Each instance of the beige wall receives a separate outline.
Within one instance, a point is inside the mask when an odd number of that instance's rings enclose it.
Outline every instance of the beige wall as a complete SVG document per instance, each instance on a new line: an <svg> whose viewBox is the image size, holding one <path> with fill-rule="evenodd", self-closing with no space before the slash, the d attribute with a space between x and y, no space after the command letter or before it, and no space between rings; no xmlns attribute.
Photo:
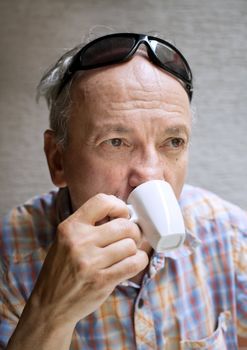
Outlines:
<svg viewBox="0 0 247 350"><path fill-rule="evenodd" d="M198 115L192 143L190 168L188 182L208 188L247 209L247 162L246 158L247 142L247 63L246 59L247 45L246 35L247 31L247 0L128 0L122 1L114 0L10 0L0 0L1 49L0 64L0 215L11 207L38 193L52 188L42 150L42 132L48 126L47 111L44 104L35 105L35 88L42 73L64 50L78 43L93 25L105 25L114 27L124 31L158 31L165 37L173 40L188 58L192 66L194 73L196 91L194 100Z"/></svg>

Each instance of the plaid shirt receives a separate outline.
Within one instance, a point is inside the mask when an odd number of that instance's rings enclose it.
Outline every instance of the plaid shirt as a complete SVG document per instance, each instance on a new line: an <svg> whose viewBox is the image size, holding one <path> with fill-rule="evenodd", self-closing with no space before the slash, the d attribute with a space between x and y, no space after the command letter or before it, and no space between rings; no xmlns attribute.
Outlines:
<svg viewBox="0 0 247 350"><path fill-rule="evenodd" d="M203 190L185 185L180 202L188 232L184 246L175 251L160 254L154 253L150 263L149 270L140 286L129 283L124 283L118 286L100 308L78 323L73 334L70 350L108 349L169 350L183 349L232 350L237 349L237 334L247 337L247 216L242 210ZM22 206L15 209L3 219L1 233L0 298L0 348L4 349L19 319L25 303L29 297L50 245L53 240L58 222L69 215L68 201L62 191L53 191L46 195L36 198Z"/></svg>

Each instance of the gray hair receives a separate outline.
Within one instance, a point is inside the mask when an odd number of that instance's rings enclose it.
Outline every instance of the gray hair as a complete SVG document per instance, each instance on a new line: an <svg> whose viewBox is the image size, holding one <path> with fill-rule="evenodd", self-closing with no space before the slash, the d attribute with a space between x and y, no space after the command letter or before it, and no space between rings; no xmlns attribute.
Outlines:
<svg viewBox="0 0 247 350"><path fill-rule="evenodd" d="M50 113L49 117L50 123L50 127L54 132L58 143L64 146L66 145L68 134L67 128L69 116L71 111L72 101L70 93L72 83L75 77L59 92L60 86L65 73L69 67L75 55L84 45L83 43L66 52L48 71L47 70L41 79L37 88L37 101L40 97L44 97L47 103Z"/></svg>
<svg viewBox="0 0 247 350"><path fill-rule="evenodd" d="M49 115L50 127L54 132L58 143L65 147L68 140L68 122L72 106L72 101L70 91L71 91L71 87L76 78L81 75L81 71L76 73L65 87L60 91L61 84L65 73L69 67L75 55L90 41L105 34L111 34L117 31L116 29L105 25L97 25L92 27L84 37L81 43L63 54L59 60L49 69L45 72L38 85L37 90L37 101L40 97L44 97L47 103L50 113Z"/></svg>

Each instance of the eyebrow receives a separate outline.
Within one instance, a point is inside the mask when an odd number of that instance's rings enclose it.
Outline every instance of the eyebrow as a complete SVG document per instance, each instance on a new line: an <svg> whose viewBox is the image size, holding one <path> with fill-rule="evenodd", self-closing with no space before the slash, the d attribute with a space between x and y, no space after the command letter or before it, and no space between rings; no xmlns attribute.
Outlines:
<svg viewBox="0 0 247 350"><path fill-rule="evenodd" d="M130 127L123 124L109 124L108 123L101 125L99 124L94 126L93 131L94 129L93 135L90 136L91 142L95 137L97 138L101 137L101 135L107 134L116 133L119 135L123 135L130 134L135 132L135 129L130 126ZM185 134L188 138L189 140L190 136L190 128L183 124L180 124L165 128L164 127L163 134L164 135L176 137L180 136L181 134Z"/></svg>
<svg viewBox="0 0 247 350"><path fill-rule="evenodd" d="M186 126L182 124L180 125L179 125L172 127L167 127L169 128L165 129L165 133L167 134L176 135L180 135L182 133L188 134L189 136L190 132L190 128L189 128Z"/></svg>

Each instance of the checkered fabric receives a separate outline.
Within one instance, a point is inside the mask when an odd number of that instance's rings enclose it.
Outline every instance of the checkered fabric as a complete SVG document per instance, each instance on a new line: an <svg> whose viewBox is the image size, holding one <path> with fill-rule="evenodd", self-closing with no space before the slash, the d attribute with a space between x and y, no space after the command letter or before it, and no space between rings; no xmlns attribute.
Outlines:
<svg viewBox="0 0 247 350"><path fill-rule="evenodd" d="M154 253L150 261L149 269L140 286L130 283L124 283L118 286L100 308L79 322L74 330L70 350L136 349L141 350L187 350L191 349L224 350L237 350L237 334L247 338L247 214L237 207L204 190L186 185L181 196L180 202L187 230L187 236L184 246L175 251L162 254ZM68 198L59 190L35 198L10 212L1 222L0 307L0 349L4 349L19 320L24 306L32 290L50 245L54 239L57 224L65 217L69 215Z"/></svg>

